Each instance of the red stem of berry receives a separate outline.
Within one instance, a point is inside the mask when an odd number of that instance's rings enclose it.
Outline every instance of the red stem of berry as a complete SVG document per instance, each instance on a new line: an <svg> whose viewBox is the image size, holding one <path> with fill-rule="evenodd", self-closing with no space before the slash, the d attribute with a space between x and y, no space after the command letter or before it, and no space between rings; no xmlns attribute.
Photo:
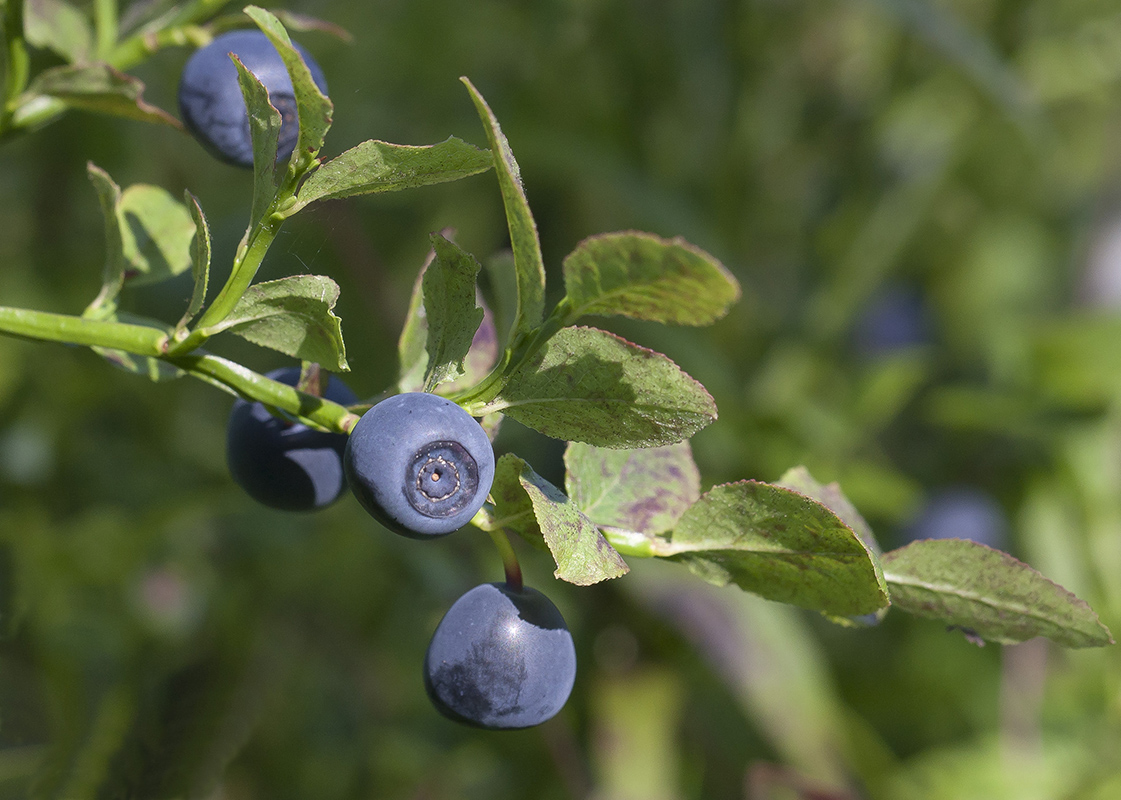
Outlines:
<svg viewBox="0 0 1121 800"><path fill-rule="evenodd" d="M502 559L507 587L516 592L520 592L523 587L523 580L521 568L515 552L505 531L500 529L489 532L493 542L498 550Z"/></svg>

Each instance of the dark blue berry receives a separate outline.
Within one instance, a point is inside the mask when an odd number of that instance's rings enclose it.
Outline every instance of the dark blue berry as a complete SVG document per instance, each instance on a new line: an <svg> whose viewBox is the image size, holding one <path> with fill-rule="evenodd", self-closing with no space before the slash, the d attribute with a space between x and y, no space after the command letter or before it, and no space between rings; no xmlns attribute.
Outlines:
<svg viewBox="0 0 1121 800"><path fill-rule="evenodd" d="M931 344L934 339L933 322L927 300L918 287L907 285L891 285L884 288L871 298L857 319L854 331L855 346L860 353L869 357L883 356L904 349Z"/></svg>
<svg viewBox="0 0 1121 800"><path fill-rule="evenodd" d="M194 53L184 67L179 87L179 107L185 125L215 157L237 166L253 168L253 151L247 112L235 66L228 55L234 53L268 90L270 102L282 115L277 158L282 161L290 157L298 138L298 116L292 82L278 51L262 31L247 29L224 33ZM320 68L304 49L294 44L307 66L317 86L326 95L326 81Z"/></svg>
<svg viewBox="0 0 1121 800"><path fill-rule="evenodd" d="M227 459L231 476L252 498L269 507L289 511L310 511L327 506L338 498L346 487L342 461L347 439L346 435L317 431L297 422L276 417L261 403L238 400L231 411L227 428ZM327 399L345 405L357 403L356 395L339 379L331 375L324 394ZM267 377L292 386L298 384L300 368L290 367L269 372Z"/></svg>
<svg viewBox="0 0 1121 800"><path fill-rule="evenodd" d="M486 434L476 420L451 401L429 393L407 393L390 397L370 409L354 427L346 448L345 465L347 478L357 499L383 526L416 539L448 534L467 524L486 500L494 477L494 453Z"/></svg>
<svg viewBox="0 0 1121 800"><path fill-rule="evenodd" d="M956 538L970 540L998 549L1005 549L1008 545L1008 520L1001 506L990 494L971 487L951 487L939 491L932 495L917 514L905 528L904 533L907 540Z"/></svg>
<svg viewBox="0 0 1121 800"><path fill-rule="evenodd" d="M478 585L454 603L436 629L425 657L424 674L426 691L437 710L455 721L490 729L518 729L540 724L557 714L568 699L575 681L576 661L573 639L557 607L540 592L526 587L516 591L505 584Z"/></svg>

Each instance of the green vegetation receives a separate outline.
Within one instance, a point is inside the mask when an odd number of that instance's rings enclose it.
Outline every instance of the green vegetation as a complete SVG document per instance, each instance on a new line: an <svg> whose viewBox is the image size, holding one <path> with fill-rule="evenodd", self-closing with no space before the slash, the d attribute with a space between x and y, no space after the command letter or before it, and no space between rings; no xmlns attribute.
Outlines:
<svg viewBox="0 0 1121 800"><path fill-rule="evenodd" d="M214 1L134 3L1 0L4 103L0 113L0 332L0 432L0 798L264 797L957 798L1112 798L1121 786L1121 664L1108 630L1121 630L1121 282L1113 142L1121 115L1121 19L1109 3L889 0L796 4L562 4L332 2L249 13L286 60L301 124L294 157L274 168L280 121L259 81L240 69L256 166L252 175L213 161L170 113L185 60L218 32L250 23L237 7ZM315 429L346 433L384 392L439 391L497 432L494 488L471 525L435 543L388 536L351 497L308 516L258 506L228 476L224 433L232 399L215 388L265 404ZM432 710L421 673L425 647L452 602L501 571L550 597L569 625L579 666L570 700L556 717L535 729L501 734L458 727ZM961 487L990 499L1008 554L949 537L913 542L927 503ZM365 403L345 406L320 397L310 365L296 387L264 377L296 360L340 371ZM290 31L324 68L330 101L287 42Z"/></svg>

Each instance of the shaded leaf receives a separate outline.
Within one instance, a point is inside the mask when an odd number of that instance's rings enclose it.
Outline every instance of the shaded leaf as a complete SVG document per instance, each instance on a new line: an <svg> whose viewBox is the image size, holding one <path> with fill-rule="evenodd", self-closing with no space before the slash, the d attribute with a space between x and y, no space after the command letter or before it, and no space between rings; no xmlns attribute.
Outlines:
<svg viewBox="0 0 1121 800"><path fill-rule="evenodd" d="M275 173L279 134L282 123L282 114L270 103L268 91L256 76L246 68L237 56L231 53L230 57L237 70L239 85L245 102L253 154L253 164L254 182L249 229L253 230L262 220L277 192Z"/></svg>
<svg viewBox="0 0 1121 800"><path fill-rule="evenodd" d="M101 291L84 311L83 316L102 319L112 316L117 306L116 300L124 281L126 259L125 261L121 219L118 211L121 195L120 188L105 171L90 162L87 166L87 174L97 193L103 217L106 252Z"/></svg>
<svg viewBox="0 0 1121 800"><path fill-rule="evenodd" d="M424 391L433 391L439 384L456 379L464 374L464 363L484 315L483 309L476 305L476 277L482 266L474 257L437 233L430 235L436 257L424 272L422 283L427 332L426 341L427 363Z"/></svg>
<svg viewBox="0 0 1121 800"><path fill-rule="evenodd" d="M435 258L434 248L428 254L414 283L404 324L397 345L399 366L398 391L403 392L422 391L428 358L426 347L427 333L427 323L423 293L423 280L425 273Z"/></svg>
<svg viewBox="0 0 1121 800"><path fill-rule="evenodd" d="M285 213L293 214L314 201L337 199L359 195L396 191L457 180L486 171L492 164L490 152L451 137L443 142L427 146L406 146L371 140L361 143L324 164L311 175L300 188L296 204Z"/></svg>
<svg viewBox="0 0 1121 800"><path fill-rule="evenodd" d="M538 233L525 194L518 165L497 120L484 99L466 77L461 80L467 88L485 127L502 196L513 250L518 293L518 300L511 335L514 339L536 328L542 322L544 305L545 275Z"/></svg>
<svg viewBox="0 0 1121 800"><path fill-rule="evenodd" d="M435 256L434 249L429 254L414 284L406 317L398 342L398 353L400 368L397 387L399 392L422 391L424 387L428 355L426 349L428 330L427 314L424 303L423 282L425 273ZM457 380L452 381L445 386L445 392L454 392L473 386L485 377L495 365L498 357L498 344L494 316L485 302L480 291L476 290L475 302L483 311L482 322L476 330L464 363L464 374ZM494 414L496 419L502 415Z"/></svg>
<svg viewBox="0 0 1121 800"><path fill-rule="evenodd" d="M671 444L686 439L716 418L716 406L707 390L663 355L596 328L570 327L559 330L535 356L512 372L498 397L481 409L468 409L476 416L498 410L547 436L604 447L633 448Z"/></svg>
<svg viewBox="0 0 1121 800"><path fill-rule="evenodd" d="M524 470L531 469L524 460L513 454L507 453L497 459L495 469L495 475L489 497L493 503L491 514L491 527L502 528L515 533L534 546L544 550L548 549L533 509L533 505L528 494L520 482Z"/></svg>
<svg viewBox="0 0 1121 800"><path fill-rule="evenodd" d="M836 482L825 485L813 478L806 467L798 466L787 471L780 479L776 485L791 489L820 503L828 508L859 536L872 552L878 555L883 551L868 524L844 494Z"/></svg>
<svg viewBox="0 0 1121 800"><path fill-rule="evenodd" d="M583 512L598 525L650 535L665 533L673 527L681 516L701 495L699 473L688 442L654 448L627 450L599 448L577 442L570 442L565 451L566 491Z"/></svg>
<svg viewBox="0 0 1121 800"><path fill-rule="evenodd" d="M211 241L208 223L196 198L186 190L184 195L195 229L192 268L194 283L191 299L185 312L177 327L182 328L201 310L205 302L208 286L209 272L211 260Z"/></svg>
<svg viewBox="0 0 1121 800"><path fill-rule="evenodd" d="M722 317L741 294L738 283L722 264L710 255L679 238L668 240L647 233L621 232L594 236L583 241L564 259L563 272L572 321L584 315L617 315L672 324L707 325Z"/></svg>
<svg viewBox="0 0 1121 800"><path fill-rule="evenodd" d="M513 524L502 523L531 541L538 535L543 538L557 565L554 577L579 585L589 585L625 574L629 570L622 558L608 543L594 523L586 517L564 493L540 476L524 460L509 454L499 459L502 468L501 503L495 503L500 518L513 520ZM519 497L514 483L515 479L526 497L536 522L537 530L524 517L526 502Z"/></svg>
<svg viewBox="0 0 1121 800"><path fill-rule="evenodd" d="M24 22L27 39L34 47L50 49L70 63L87 61L93 46L93 35L87 14L63 0L27 0L24 11Z"/></svg>
<svg viewBox="0 0 1121 800"><path fill-rule="evenodd" d="M1095 647L1114 643L1111 634L1085 602L1010 555L975 542L957 539L917 541L884 555L882 561L893 605L908 612L969 629L982 639L1011 644L1041 635L1067 647Z"/></svg>
<svg viewBox="0 0 1121 800"><path fill-rule="evenodd" d="M341 320L332 312L340 291L333 280L323 276L299 275L253 285L239 301L227 318L206 330L208 335L228 330L256 344L273 349L302 360L315 362L339 370L348 370L341 332Z"/></svg>
<svg viewBox="0 0 1121 800"><path fill-rule="evenodd" d="M872 612L889 604L886 588L864 543L827 507L789 489L753 481L744 481L715 487L685 512L661 554L682 563L701 578L717 585L733 584L766 598L838 615L852 615Z"/></svg>
<svg viewBox="0 0 1121 800"><path fill-rule="evenodd" d="M122 232L123 251L127 262L125 278L129 285L139 285L155 283L185 272L191 265L191 241L197 231L190 211L161 187L144 184L135 184L126 188L121 195L118 206Z"/></svg>
<svg viewBox="0 0 1121 800"><path fill-rule="evenodd" d="M877 560L882 550L871 529L862 516L843 493L836 481L825 486L815 479L804 466L789 469L776 484L794 490L824 505L836 514L864 543ZM880 623L889 609L885 607L873 613L854 617L827 615L833 622L848 627L865 627ZM877 572L882 580L882 569L876 559L874 562Z"/></svg>
<svg viewBox="0 0 1121 800"><path fill-rule="evenodd" d="M332 121L333 104L319 89L299 52L294 48L284 27L273 14L259 7L249 5L244 11L258 26L277 49L290 75L295 96L300 129L297 143L292 156L292 163L297 171L301 171L309 165L321 148Z"/></svg>
<svg viewBox="0 0 1121 800"><path fill-rule="evenodd" d="M71 107L143 121L164 124L181 129L182 125L177 119L165 111L146 102L143 98L144 84L136 78L117 71L105 64L98 63L82 66L62 66L49 69L39 74L29 88L30 92L54 97Z"/></svg>

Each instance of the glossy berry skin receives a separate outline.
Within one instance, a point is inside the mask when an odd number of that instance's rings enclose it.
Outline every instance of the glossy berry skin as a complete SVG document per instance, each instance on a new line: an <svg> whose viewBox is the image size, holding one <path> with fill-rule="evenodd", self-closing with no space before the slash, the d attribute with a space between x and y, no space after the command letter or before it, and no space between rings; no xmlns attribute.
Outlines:
<svg viewBox="0 0 1121 800"><path fill-rule="evenodd" d="M284 161L291 155L298 138L298 116L292 82L278 51L261 30L234 30L220 35L194 53L186 63L181 77L178 94L180 112L186 126L211 154L227 163L246 168L253 167L253 150L246 107L238 79L237 69L228 54L234 53L268 90L270 102L282 115L277 160ZM316 84L323 93L327 92L325 77L319 67L306 51L294 44L307 66Z"/></svg>
<svg viewBox="0 0 1121 800"><path fill-rule="evenodd" d="M437 710L454 721L490 729L520 729L540 724L557 714L568 699L575 681L576 663L574 642L560 613L548 597L529 587L516 591L503 583L477 585L454 603L436 629L424 660L425 689Z"/></svg>
<svg viewBox="0 0 1121 800"><path fill-rule="evenodd" d="M353 428L347 445L344 463L349 484L358 501L383 525L407 537L422 538L446 535L466 525L485 502L494 478L494 454L489 440L478 422L453 402L429 393L406 393L387 398L368 411Z"/></svg>
<svg viewBox="0 0 1121 800"><path fill-rule="evenodd" d="M310 511L325 507L336 500L346 488L342 462L348 436L314 430L301 423L284 420L270 413L263 404L242 399L234 403L227 426L227 458L229 470L235 482L257 501L272 508L288 511ZM339 379L331 375L324 393L327 399L345 405L357 403L356 395ZM293 387L299 382L300 368L290 367L268 372L268 377Z"/></svg>

